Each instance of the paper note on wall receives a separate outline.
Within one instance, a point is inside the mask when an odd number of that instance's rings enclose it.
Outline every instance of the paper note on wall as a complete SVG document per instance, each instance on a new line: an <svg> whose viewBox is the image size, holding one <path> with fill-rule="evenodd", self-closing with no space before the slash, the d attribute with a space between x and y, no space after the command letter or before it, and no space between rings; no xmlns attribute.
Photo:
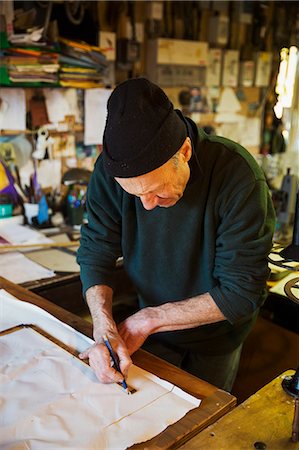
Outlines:
<svg viewBox="0 0 299 450"><path fill-rule="evenodd" d="M107 102L110 95L112 91L109 89L95 88L97 89L85 89L85 99L84 130L84 145L103 144L103 136L107 113Z"/></svg>
<svg viewBox="0 0 299 450"><path fill-rule="evenodd" d="M241 105L234 91L231 87L225 87L221 92L219 100L219 104L217 110L218 113L236 113L240 111L241 111Z"/></svg>
<svg viewBox="0 0 299 450"><path fill-rule="evenodd" d="M260 128L261 124L259 118L247 118L241 115L234 115L238 117L238 120L234 120L233 119L231 123L227 121L220 123L216 128L217 134L228 138L238 143L246 148L254 147L258 147L260 144ZM234 116L228 114L229 118Z"/></svg>
<svg viewBox="0 0 299 450"><path fill-rule="evenodd" d="M5 130L26 130L26 104L25 93L24 89L18 88L0 88L0 129Z"/></svg>
<svg viewBox="0 0 299 450"><path fill-rule="evenodd" d="M78 123L81 121L77 98L77 90L72 88L68 89L56 89L44 88L43 91L45 98L48 116L51 123L57 123L65 120L65 116L70 115L74 115L76 123Z"/></svg>

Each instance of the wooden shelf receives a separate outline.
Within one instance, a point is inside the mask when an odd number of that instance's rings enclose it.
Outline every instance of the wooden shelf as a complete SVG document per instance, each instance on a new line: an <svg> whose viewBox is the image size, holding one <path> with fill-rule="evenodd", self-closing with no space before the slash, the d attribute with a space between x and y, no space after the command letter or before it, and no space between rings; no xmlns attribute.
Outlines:
<svg viewBox="0 0 299 450"><path fill-rule="evenodd" d="M77 124L73 127L68 129L63 130L53 129L48 129L50 135L62 134L69 133L79 133L84 131L84 126L81 124ZM36 130L28 130L30 129L22 130L9 130L1 129L0 132L0 136L12 136L20 134L31 135L36 133Z"/></svg>

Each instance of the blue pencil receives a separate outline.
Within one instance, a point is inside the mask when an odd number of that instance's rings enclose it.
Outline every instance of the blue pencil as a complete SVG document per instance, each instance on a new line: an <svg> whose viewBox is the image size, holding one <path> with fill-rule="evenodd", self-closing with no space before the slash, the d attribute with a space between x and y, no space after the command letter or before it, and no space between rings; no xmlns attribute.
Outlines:
<svg viewBox="0 0 299 450"><path fill-rule="evenodd" d="M121 370L120 369L118 358L114 351L113 350L108 338L107 335L103 335L103 340L109 352L113 362L115 369L122 374ZM128 395L130 394L126 381L124 379L121 384Z"/></svg>

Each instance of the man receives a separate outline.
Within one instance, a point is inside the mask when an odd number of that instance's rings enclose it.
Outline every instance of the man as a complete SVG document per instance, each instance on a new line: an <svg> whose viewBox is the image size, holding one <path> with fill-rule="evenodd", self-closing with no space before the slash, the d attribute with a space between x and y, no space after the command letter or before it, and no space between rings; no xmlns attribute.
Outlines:
<svg viewBox="0 0 299 450"><path fill-rule="evenodd" d="M108 101L108 112L104 134L103 152L97 160L89 186L87 200L88 224L82 227L82 237L78 255L84 292L93 320L95 345L81 354L82 358L89 358L89 362L101 382L120 382L126 377L131 363L130 355L142 346L188 371L226 390L231 390L238 366L242 343L252 327L259 309L265 298L265 284L268 276L267 255L271 248L274 225L274 213L265 178L251 155L242 147L228 139L208 136L190 120L174 109L172 104L160 88L146 79L129 79L115 88ZM116 259L122 255L126 271L137 290L138 310L118 325L112 318L112 305ZM121 374L110 366L110 355L103 342L103 335L107 335L120 361Z"/></svg>

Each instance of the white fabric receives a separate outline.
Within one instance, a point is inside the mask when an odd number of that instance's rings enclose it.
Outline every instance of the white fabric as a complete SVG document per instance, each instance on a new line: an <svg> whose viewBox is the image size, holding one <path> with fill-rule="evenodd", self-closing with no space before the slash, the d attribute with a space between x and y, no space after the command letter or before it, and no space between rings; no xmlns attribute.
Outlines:
<svg viewBox="0 0 299 450"><path fill-rule="evenodd" d="M34 450L71 448L76 449L122 449L151 438L182 417L190 410L199 405L200 401L192 397L173 385L135 366L131 368L127 383L138 391L129 397L117 384L107 385L99 383L91 369L85 364L49 340L32 330L27 328L0 337L0 351L2 366L0 384L2 400L0 406L0 446L2 450L21 449L30 449ZM92 341L39 308L14 298L4 290L0 290L0 326L2 330L21 323L34 323L63 342L80 350L85 349Z"/></svg>

